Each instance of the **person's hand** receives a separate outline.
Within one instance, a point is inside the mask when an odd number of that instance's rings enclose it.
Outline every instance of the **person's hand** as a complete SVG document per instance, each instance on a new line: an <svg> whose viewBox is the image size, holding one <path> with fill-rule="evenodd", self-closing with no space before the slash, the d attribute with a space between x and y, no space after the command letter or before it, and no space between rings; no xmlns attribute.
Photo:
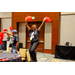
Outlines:
<svg viewBox="0 0 75 75"><path fill-rule="evenodd" d="M46 21L46 18L44 18L43 21Z"/></svg>
<svg viewBox="0 0 75 75"><path fill-rule="evenodd" d="M25 20L26 21L27 21L26 17Z"/></svg>
<svg viewBox="0 0 75 75"><path fill-rule="evenodd" d="M17 49L16 52L17 54Z"/></svg>

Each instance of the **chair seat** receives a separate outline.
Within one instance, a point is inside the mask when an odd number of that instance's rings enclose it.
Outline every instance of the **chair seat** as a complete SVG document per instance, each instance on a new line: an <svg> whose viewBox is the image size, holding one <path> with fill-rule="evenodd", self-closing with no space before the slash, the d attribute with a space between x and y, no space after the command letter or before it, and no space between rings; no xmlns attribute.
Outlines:
<svg viewBox="0 0 75 75"><path fill-rule="evenodd" d="M0 52L3 52L1 49Z"/></svg>
<svg viewBox="0 0 75 75"><path fill-rule="evenodd" d="M24 58L26 57L26 49L20 49L19 53L23 59Z"/></svg>
<svg viewBox="0 0 75 75"><path fill-rule="evenodd" d="M11 51L11 47L9 47L8 52L9 54Z"/></svg>
<svg viewBox="0 0 75 75"><path fill-rule="evenodd" d="M23 60L21 61L25 60L25 58L20 58Z"/></svg>

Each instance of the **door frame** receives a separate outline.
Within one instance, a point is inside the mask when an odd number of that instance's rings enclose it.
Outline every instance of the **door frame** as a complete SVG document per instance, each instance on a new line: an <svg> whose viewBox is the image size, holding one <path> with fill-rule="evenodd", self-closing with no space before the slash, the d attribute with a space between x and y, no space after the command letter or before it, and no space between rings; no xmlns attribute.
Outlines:
<svg viewBox="0 0 75 75"><path fill-rule="evenodd" d="M51 53L52 49L44 49L44 48L43 46L43 51L39 50L37 52L47 53ZM27 38L26 36L25 43L25 48L23 46L23 49L28 49L27 48ZM44 47L45 45L45 23L44 26L44 38L43 36L44 40ZM20 22L17 22L17 26L18 36L19 34L19 27L18 27ZM43 22L41 21L34 21L35 22ZM26 33L27 36L27 31ZM27 26L26 29L27 30ZM26 24L25 23L25 25L26 25ZM52 43L51 42L51 44L52 44ZM33 21L32 21L32 22L33 22Z"/></svg>

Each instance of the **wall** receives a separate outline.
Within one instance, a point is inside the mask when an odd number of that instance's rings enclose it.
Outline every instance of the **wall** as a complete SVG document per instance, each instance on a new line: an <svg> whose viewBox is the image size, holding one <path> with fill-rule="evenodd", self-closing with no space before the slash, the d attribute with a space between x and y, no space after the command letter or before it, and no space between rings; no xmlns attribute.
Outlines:
<svg viewBox="0 0 75 75"><path fill-rule="evenodd" d="M75 29L74 28L75 28L75 25L74 24L75 24L75 12L61 12L61 14L60 14L60 36L59 37L61 38L59 39L60 42L59 42L60 45L64 45L66 41L68 41L72 43L72 45L75 45L74 37L75 38L74 33L75 32ZM1 27L1 31L2 31L2 29L7 27L8 28L12 23L11 21L13 21L13 25L15 23L15 21L19 22L20 21L21 22L21 21L24 22L24 18L26 17L24 16L25 15L24 12L22 13L21 14L20 13L14 13L13 16L11 16L12 14L11 12L0 12L1 24L2 27ZM50 49L52 46L51 45L50 46L46 45L46 43L48 44L49 43L51 42L47 40L48 37L46 37L47 36L47 34L45 35L45 49ZM51 18L53 19L51 15L51 13L49 14L49 13L46 13L46 14L44 12L42 13L44 15L44 14L48 16L49 15L51 16ZM8 17L13 17L14 16L15 19L13 20L11 18ZM53 24L54 24L58 26L56 23L57 23L56 20L55 23L53 22ZM55 38L56 36L53 39L55 39L55 40L52 40L50 39L51 41L56 41L56 39ZM41 13L40 14L38 13L38 15L41 15ZM24 17L21 18L21 16L24 16ZM30 15L34 15L31 13ZM56 32L53 30L52 32ZM41 20L43 19L43 16ZM54 28L55 26L52 26ZM49 34L49 37L50 37L50 34ZM55 46L54 43L53 46ZM52 35L55 34L53 33ZM39 19L38 17L37 19ZM46 28L48 28L47 26ZM54 17L55 15L53 17ZM23 18L23 20L22 19ZM14 20L16 20L14 21ZM6 38L5 39L6 40ZM27 13L26 13L27 14ZM19 14L20 14L20 15ZM19 16L18 15L19 15ZM37 17L37 16L36 16ZM16 26L16 25L15 26ZM46 30L45 30L46 31ZM49 32L50 32L50 31ZM21 41L20 41L21 42ZM47 46L48 46L48 47Z"/></svg>
<svg viewBox="0 0 75 75"><path fill-rule="evenodd" d="M75 36L74 35L75 29L74 31L75 25L74 26L75 22L74 19L75 21L75 12L61 12L60 14L60 18L61 19L57 18L59 20L56 21L56 19L54 23L53 16L55 20L56 16L54 12L52 13L54 14L47 12L45 15L45 12L41 13L38 12L38 13L36 11L35 15L37 13L37 16L36 17L39 15L42 17L41 19L42 21L43 18L43 16L41 16L43 14L45 16L49 16L48 15L52 18L53 22L52 21L53 25L52 23L53 30L52 31L52 35L54 35L54 38L53 36L51 40L52 41L56 41L56 38L59 36L61 38L59 40L59 44L62 45L64 45L66 41L68 41L72 43L72 45L75 45L75 40L74 42ZM10 12L0 12L1 24L2 22L1 27L2 25L1 30L4 28L2 27L6 28L7 27L8 28L11 24L14 25L14 28L16 28L16 22L24 22L25 15L25 12L22 13L18 12L19 13L15 12L13 14ZM59 21L60 20L60 36L58 34L58 36L55 36L57 34L53 33L57 31L55 30L59 27L56 28L56 26L59 26L58 22L57 21ZM50 47L49 46L47 47L46 43L45 45L45 49L49 49ZM55 42L53 42L53 46L50 46L54 48L55 46ZM33 13L29 13L28 11L28 14L35 16L34 15ZM8 17L13 17L13 20L10 18ZM45 41L50 43L50 41L46 41L48 40L44 39L47 40ZM40 20L39 18L36 19ZM48 37L45 36L45 38L46 38ZM59 33L58 30L57 32ZM27 12L26 14L27 16ZM13 21L13 24L12 23Z"/></svg>
<svg viewBox="0 0 75 75"><path fill-rule="evenodd" d="M12 12L0 12L0 18L11 18L12 16Z"/></svg>
<svg viewBox="0 0 75 75"><path fill-rule="evenodd" d="M52 36L52 22L48 23L45 22L45 41L44 45L45 43L44 48L47 49L51 49Z"/></svg>
<svg viewBox="0 0 75 75"><path fill-rule="evenodd" d="M59 16L61 17L60 20L60 43L59 41L60 45L65 45L66 42L68 42L72 43L73 46L75 46L75 14L71 13L70 15L67 14Z"/></svg>
<svg viewBox="0 0 75 75"><path fill-rule="evenodd" d="M52 39L51 41L52 37L52 22L50 23L46 23L45 21L45 34L44 32L45 40L44 38L45 42L44 49L49 49L50 51L51 47L51 43ZM26 26L24 22L20 23L19 24L19 42L22 43L23 43L23 47L26 47Z"/></svg>
<svg viewBox="0 0 75 75"><path fill-rule="evenodd" d="M48 49L44 49L44 53L50 53L54 54L55 52L55 46L59 44L59 12L12 12L12 25L13 29L18 29L17 24L17 22L25 22L25 17L28 15L35 16L35 20L34 20L31 22L35 21L34 22L38 21L42 21L44 17L48 17L47 16L51 18L52 20L52 37L51 41L52 39L51 44L51 49L50 50Z"/></svg>
<svg viewBox="0 0 75 75"><path fill-rule="evenodd" d="M23 47L26 48L26 27L25 23L19 23L19 42L22 43L23 43Z"/></svg>
<svg viewBox="0 0 75 75"><path fill-rule="evenodd" d="M2 18L1 21L1 31L4 31L2 30L6 28L6 30L7 28L9 33L10 31L9 27L10 27L12 23L11 24L12 20L11 18ZM5 33L5 36L3 40L7 40L7 35Z"/></svg>
<svg viewBox="0 0 75 75"><path fill-rule="evenodd" d="M11 26L12 22L12 12L0 12L1 25L0 26L0 31L3 31L4 28L7 28L10 33L9 26ZM6 34L3 40L7 41L5 40L7 40L7 36Z"/></svg>
<svg viewBox="0 0 75 75"><path fill-rule="evenodd" d="M75 14L75 12L61 12L61 15L65 15L72 14L70 15Z"/></svg>

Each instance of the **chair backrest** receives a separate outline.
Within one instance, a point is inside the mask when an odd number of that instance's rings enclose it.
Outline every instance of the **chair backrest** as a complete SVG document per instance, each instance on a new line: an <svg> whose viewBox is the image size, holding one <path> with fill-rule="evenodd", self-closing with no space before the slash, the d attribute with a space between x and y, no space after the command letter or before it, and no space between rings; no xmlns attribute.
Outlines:
<svg viewBox="0 0 75 75"><path fill-rule="evenodd" d="M4 51L0 50L0 53Z"/></svg>
<svg viewBox="0 0 75 75"><path fill-rule="evenodd" d="M11 47L9 47L8 52L9 54L11 51Z"/></svg>
<svg viewBox="0 0 75 75"><path fill-rule="evenodd" d="M27 57L27 61L30 62L31 60L29 51L26 52Z"/></svg>
<svg viewBox="0 0 75 75"><path fill-rule="evenodd" d="M24 49L20 48L19 53L23 59L23 57L26 57L26 49Z"/></svg>

